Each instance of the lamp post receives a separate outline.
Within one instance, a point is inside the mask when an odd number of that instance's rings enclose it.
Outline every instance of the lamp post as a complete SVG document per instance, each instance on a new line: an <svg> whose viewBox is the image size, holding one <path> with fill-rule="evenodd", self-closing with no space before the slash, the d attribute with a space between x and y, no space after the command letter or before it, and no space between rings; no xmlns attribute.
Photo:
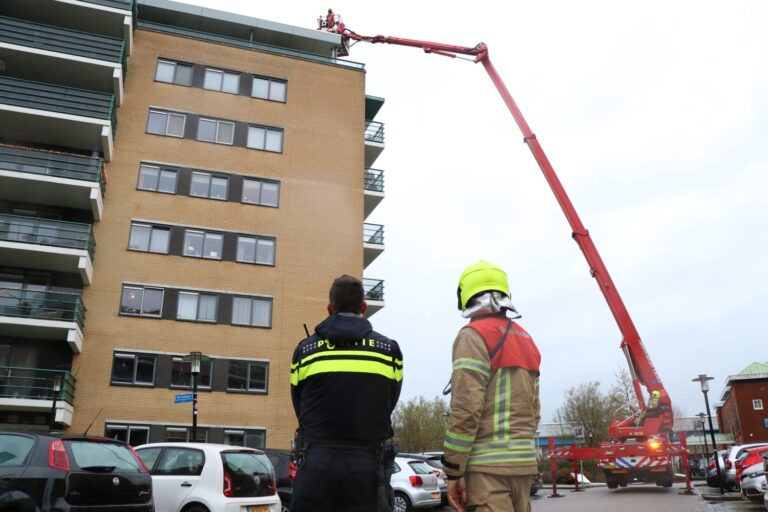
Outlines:
<svg viewBox="0 0 768 512"><path fill-rule="evenodd" d="M705 374L701 374L696 378L691 380L694 382L699 382L705 401L706 411L708 418L713 449L713 454L718 477L721 495L724 495L724 476L719 463L712 419L710 407L708 399L709 381L715 379Z"/></svg>
<svg viewBox="0 0 768 512"><path fill-rule="evenodd" d="M704 444L704 449L705 457L708 452L708 446L706 437L705 426L704 417L705 419L706 415L704 412L701 412L696 415L700 418L701 427L702 429L702 433Z"/></svg>
<svg viewBox="0 0 768 512"><path fill-rule="evenodd" d="M182 356L182 360L190 362L190 372L192 376L193 399L192 402L193 406L192 425L192 434L191 438L193 443L197 441L197 429L198 407L198 375L200 374L201 366L201 362L209 360L209 357L203 355L199 352L195 351L186 356Z"/></svg>
<svg viewBox="0 0 768 512"><path fill-rule="evenodd" d="M53 396L51 412L50 425L49 423L50 430L55 430L56 405L58 396L61 390L62 386L62 375L57 373L53 376L52 385Z"/></svg>

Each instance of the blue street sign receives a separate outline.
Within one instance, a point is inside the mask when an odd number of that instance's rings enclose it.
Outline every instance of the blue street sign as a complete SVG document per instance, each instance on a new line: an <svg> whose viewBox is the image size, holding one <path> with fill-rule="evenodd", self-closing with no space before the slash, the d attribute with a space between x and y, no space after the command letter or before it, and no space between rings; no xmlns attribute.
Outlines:
<svg viewBox="0 0 768 512"><path fill-rule="evenodd" d="M184 393L182 394L176 394L175 397L174 402L177 403L185 403L192 402L193 400L193 393Z"/></svg>

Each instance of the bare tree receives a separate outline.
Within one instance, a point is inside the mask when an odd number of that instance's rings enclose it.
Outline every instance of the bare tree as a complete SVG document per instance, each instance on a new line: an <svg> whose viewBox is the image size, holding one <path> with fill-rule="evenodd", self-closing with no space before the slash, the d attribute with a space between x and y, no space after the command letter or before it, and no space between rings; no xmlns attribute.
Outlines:
<svg viewBox="0 0 768 512"><path fill-rule="evenodd" d="M566 391L564 404L557 411L555 420L560 423L567 422L584 428L585 444L589 446L595 446L608 437L608 425L612 422L608 408L608 401L605 395L600 391L599 382L591 381L572 388Z"/></svg>
<svg viewBox="0 0 768 512"><path fill-rule="evenodd" d="M436 397L430 401L420 396L405 402L400 402L393 413L393 425L396 440L400 445L400 450L406 452L441 451L447 423L447 416L449 412L449 407L442 398Z"/></svg>
<svg viewBox="0 0 768 512"><path fill-rule="evenodd" d="M611 420L625 419L634 415L639 411L639 406L637 398L630 373L625 367L619 367L614 374L615 380L608 392L608 408L611 415Z"/></svg>

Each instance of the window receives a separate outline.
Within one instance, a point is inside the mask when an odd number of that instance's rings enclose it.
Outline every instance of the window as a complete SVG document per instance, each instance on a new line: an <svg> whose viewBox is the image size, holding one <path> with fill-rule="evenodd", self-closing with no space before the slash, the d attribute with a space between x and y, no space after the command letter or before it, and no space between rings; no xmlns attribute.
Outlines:
<svg viewBox="0 0 768 512"><path fill-rule="evenodd" d="M209 198L223 200L227 200L228 181L228 177L219 176L215 176L208 173L198 172L193 172L191 181L190 192L190 196Z"/></svg>
<svg viewBox="0 0 768 512"><path fill-rule="evenodd" d="M182 320L190 320L206 322L215 322L217 317L217 312L218 296L210 294L202 294L191 292L179 292L177 312L177 319Z"/></svg>
<svg viewBox="0 0 768 512"><path fill-rule="evenodd" d="M287 85L285 81L284 81L261 77L254 77L251 93L252 97L267 99L275 101L286 102L286 91Z"/></svg>
<svg viewBox="0 0 768 512"><path fill-rule="evenodd" d="M0 459L0 467L11 466L23 466L27 458L35 444L35 440L33 438L20 435L8 434L3 433L0 437L0 444L3 448L3 455Z"/></svg>
<svg viewBox="0 0 768 512"><path fill-rule="evenodd" d="M203 469L205 458L202 451L188 448L177 448L166 448L153 471L152 475L199 475ZM171 428L167 428L167 433L171 431ZM176 439L166 439L170 441Z"/></svg>
<svg viewBox="0 0 768 512"><path fill-rule="evenodd" d="M173 170L161 169L160 167L141 164L140 168L138 188L142 190L147 190L172 194L176 193L177 171Z"/></svg>
<svg viewBox="0 0 768 512"><path fill-rule="evenodd" d="M155 78L158 81L183 85L191 86L193 65L164 60L158 60Z"/></svg>
<svg viewBox="0 0 768 512"><path fill-rule="evenodd" d="M224 432L224 444L235 446L245 446L250 448L261 449L265 448L265 431L261 430L232 430L226 429Z"/></svg>
<svg viewBox="0 0 768 512"><path fill-rule="evenodd" d="M200 118L198 126L197 140L231 145L233 142L235 123L231 122L207 119Z"/></svg>
<svg viewBox="0 0 768 512"><path fill-rule="evenodd" d="M147 128L148 133L178 137L183 137L186 115L159 111L154 110L150 110Z"/></svg>
<svg viewBox="0 0 768 512"><path fill-rule="evenodd" d="M182 359L181 357L173 357L171 380L171 386L178 387L186 387L191 388L192 384L191 363ZM211 388L212 360L201 360L200 373L198 376L198 386L204 388Z"/></svg>
<svg viewBox="0 0 768 512"><path fill-rule="evenodd" d="M129 249L131 250L161 253L168 253L169 242L170 238L170 228L136 223L132 223L131 228L129 244Z"/></svg>
<svg viewBox="0 0 768 512"><path fill-rule="evenodd" d="M768 417L767 417L763 419L763 421L764 427L768 429Z"/></svg>
<svg viewBox="0 0 768 512"><path fill-rule="evenodd" d="M267 391L267 385L268 363L264 362L260 362L237 360L230 360L227 390L238 391L263 392Z"/></svg>
<svg viewBox="0 0 768 512"><path fill-rule="evenodd" d="M186 256L208 258L209 259L222 259L223 236L220 234L209 233L200 231L186 230L185 234L183 254Z"/></svg>
<svg viewBox="0 0 768 512"><path fill-rule="evenodd" d="M132 446L136 447L149 442L149 427L145 426L107 424L105 428L105 437L126 442ZM152 468L152 464L148 464L148 468Z"/></svg>
<svg viewBox="0 0 768 512"><path fill-rule="evenodd" d="M183 442L192 441L190 431L183 427L166 427L166 442ZM202 442L207 442L208 434L207 430L204 430L198 427L196 435L197 435L197 441Z"/></svg>
<svg viewBox="0 0 768 512"><path fill-rule="evenodd" d="M243 185L242 202L247 203L264 205L277 207L279 202L279 188L280 184L276 182L252 179L243 179Z"/></svg>
<svg viewBox="0 0 768 512"><path fill-rule="evenodd" d="M276 152L282 152L283 140L283 130L274 128L270 128L258 126L249 126L248 132L247 147L255 149Z"/></svg>
<svg viewBox="0 0 768 512"><path fill-rule="evenodd" d="M232 324L239 325L247 325L265 327L271 327L271 320L272 300L264 298L238 297L233 297L233 303Z"/></svg>
<svg viewBox="0 0 768 512"><path fill-rule="evenodd" d="M255 263L269 265L274 265L275 257L275 240L266 238L242 236L238 236L237 254L236 258L238 262L242 262Z"/></svg>
<svg viewBox="0 0 768 512"><path fill-rule="evenodd" d="M143 355L120 353L115 353L113 360L113 365L111 382L114 383L138 385L150 385L154 384L155 363L155 356L151 355Z"/></svg>
<svg viewBox="0 0 768 512"><path fill-rule="evenodd" d="M231 73L213 69L206 69L203 87L206 89L236 94L239 93L239 87L240 75L236 73Z"/></svg>
<svg viewBox="0 0 768 512"><path fill-rule="evenodd" d="M156 317L161 317L164 290L160 288L156 288L132 286L123 286L122 293L120 310L121 314Z"/></svg>
<svg viewBox="0 0 768 512"><path fill-rule="evenodd" d="M161 446L159 447L150 447L136 450L137 454L142 460L147 468L151 471L153 468L158 457L164 448Z"/></svg>
<svg viewBox="0 0 768 512"><path fill-rule="evenodd" d="M753 399L752 402L753 410L763 410L763 403L762 399Z"/></svg>

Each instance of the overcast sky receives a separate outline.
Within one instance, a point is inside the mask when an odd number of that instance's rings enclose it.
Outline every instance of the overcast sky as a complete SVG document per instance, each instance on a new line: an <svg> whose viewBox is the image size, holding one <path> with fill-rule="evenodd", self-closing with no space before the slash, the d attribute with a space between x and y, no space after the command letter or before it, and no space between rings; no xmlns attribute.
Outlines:
<svg viewBox="0 0 768 512"><path fill-rule="evenodd" d="M492 60L549 157L606 264L675 406L689 416L704 409L702 394L692 379L702 372L714 376L712 399L717 402L728 375L736 374L752 362L768 360L764 321L768 297L768 64L767 2L761 1L661 1L625 2L588 0L363 2L186 0L190 3L308 28L331 6L351 29L363 35L388 35L467 46L488 43ZM551 421L568 388L595 379L607 390L619 368L627 367L619 348L621 335L556 202L521 135L481 65L425 54L417 49L359 43L348 58L367 65L367 93L387 100L376 119L385 123L387 147L374 166L384 170L386 198L367 221L385 225L386 251L365 271L366 277L385 279L386 307L370 319L376 329L400 341L405 359L404 398L438 396L450 375L450 350L457 330L464 322L456 308L455 288L462 268L483 257L507 269L514 301L543 355L541 383L543 421Z"/></svg>

